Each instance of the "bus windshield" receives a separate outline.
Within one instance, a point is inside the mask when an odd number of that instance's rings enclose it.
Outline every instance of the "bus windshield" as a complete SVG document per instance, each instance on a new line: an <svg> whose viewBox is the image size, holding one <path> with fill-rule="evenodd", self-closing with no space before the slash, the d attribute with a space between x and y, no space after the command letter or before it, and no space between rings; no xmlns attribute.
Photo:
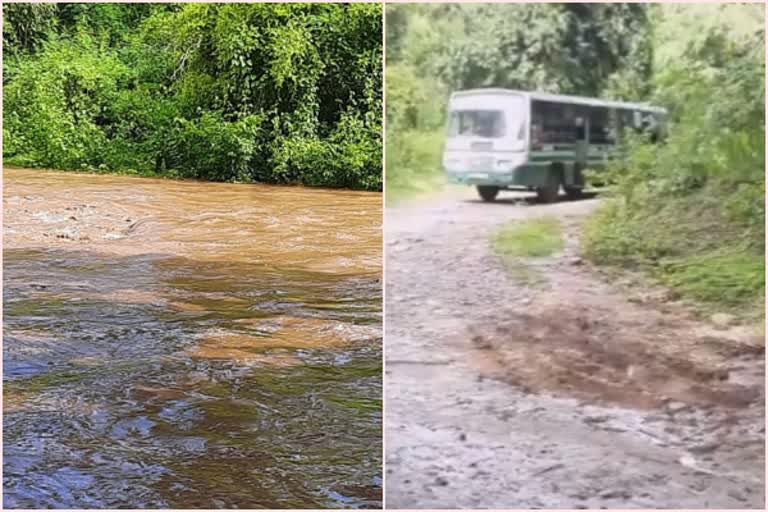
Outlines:
<svg viewBox="0 0 768 512"><path fill-rule="evenodd" d="M523 140L524 132L521 128L525 117L525 105L522 97L513 96L499 97L482 96L474 98L464 98L452 106L449 122L449 137L470 136L486 138L494 138L511 137Z"/></svg>
<svg viewBox="0 0 768 512"><path fill-rule="evenodd" d="M451 112L450 126L449 131L449 136L475 136L487 138L496 138L505 136L505 125L503 112L498 110L459 110Z"/></svg>

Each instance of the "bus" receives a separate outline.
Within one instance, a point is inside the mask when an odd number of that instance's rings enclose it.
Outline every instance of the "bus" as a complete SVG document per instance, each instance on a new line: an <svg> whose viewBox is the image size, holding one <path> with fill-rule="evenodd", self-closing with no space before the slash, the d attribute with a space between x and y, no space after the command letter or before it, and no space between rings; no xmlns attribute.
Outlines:
<svg viewBox="0 0 768 512"><path fill-rule="evenodd" d="M569 198L580 197L585 186L584 171L588 169L599 170L613 156L627 129L649 133L652 141L658 141L665 136L666 109L643 104L609 101L592 98L503 89L475 89L452 93L449 104L448 135L443 155L443 166L449 182L474 186L483 201L494 201L501 190L527 190L536 192L539 201L547 203L557 201L561 187Z"/></svg>

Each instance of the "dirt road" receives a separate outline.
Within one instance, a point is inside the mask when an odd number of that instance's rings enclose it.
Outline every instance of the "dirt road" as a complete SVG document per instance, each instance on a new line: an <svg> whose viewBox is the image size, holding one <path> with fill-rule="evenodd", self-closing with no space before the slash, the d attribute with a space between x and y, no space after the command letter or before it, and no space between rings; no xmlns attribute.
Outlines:
<svg viewBox="0 0 768 512"><path fill-rule="evenodd" d="M386 507L397 508L764 508L764 354L759 337L749 326L716 326L659 291L628 282L610 282L578 257L579 224L600 202L595 199L538 206L509 196L494 204L479 203L470 189L422 202L388 209L386 216ZM497 225L545 215L556 215L566 227L566 251L546 260L517 262L531 280L509 270L492 251L488 238Z"/></svg>

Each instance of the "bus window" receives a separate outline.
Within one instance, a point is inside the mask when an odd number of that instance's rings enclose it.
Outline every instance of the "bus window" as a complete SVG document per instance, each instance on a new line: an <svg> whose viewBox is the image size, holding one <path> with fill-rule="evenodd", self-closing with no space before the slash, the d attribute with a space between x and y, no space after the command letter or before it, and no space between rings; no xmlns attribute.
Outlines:
<svg viewBox="0 0 768 512"><path fill-rule="evenodd" d="M587 130L586 125L585 118L581 117L576 117L574 121L575 125L575 137L576 141L586 141Z"/></svg>
<svg viewBox="0 0 768 512"><path fill-rule="evenodd" d="M608 123L606 131L606 137L610 144L616 144L620 139L621 130L619 118L620 118L619 113L615 108L611 108L607 110Z"/></svg>
<svg viewBox="0 0 768 512"><path fill-rule="evenodd" d="M589 142L592 144L614 144L614 139L611 127L610 110L602 107L592 107L589 112Z"/></svg>
<svg viewBox="0 0 768 512"><path fill-rule="evenodd" d="M449 136L477 136L487 138L497 138L505 135L505 126L503 112L494 110L458 110L452 112L449 125Z"/></svg>
<svg viewBox="0 0 768 512"><path fill-rule="evenodd" d="M541 144L543 140L543 123L540 117L534 116L533 115L531 125L531 136L530 138L532 146L537 149Z"/></svg>
<svg viewBox="0 0 768 512"><path fill-rule="evenodd" d="M662 137L662 129L660 117L657 113L638 110L622 110L619 115L620 127L620 131L630 129L636 133L647 133L651 142L656 144Z"/></svg>
<svg viewBox="0 0 768 512"><path fill-rule="evenodd" d="M578 134L576 119L581 114L578 107L573 105L539 101L533 101L531 106L532 112L532 124L535 126L540 126L540 137L537 141L544 144L572 144L576 142ZM532 139L536 141L535 133L532 133Z"/></svg>

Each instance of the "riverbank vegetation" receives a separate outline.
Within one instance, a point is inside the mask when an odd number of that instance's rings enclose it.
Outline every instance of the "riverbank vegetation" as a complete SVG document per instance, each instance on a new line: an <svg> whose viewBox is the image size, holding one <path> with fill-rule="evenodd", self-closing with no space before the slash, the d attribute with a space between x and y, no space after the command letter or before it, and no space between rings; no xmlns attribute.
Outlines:
<svg viewBox="0 0 768 512"><path fill-rule="evenodd" d="M3 6L4 162L20 166L127 173L221 181L289 183L381 191L381 87L381 5L373 4L104 4L7 4Z"/></svg>
<svg viewBox="0 0 768 512"><path fill-rule="evenodd" d="M715 308L760 315L764 298L764 154L764 13L762 5L543 4L539 5L387 5L387 195L390 202L441 183L440 165L447 98L452 90L489 86L515 88L634 101L648 101L670 110L669 139L659 147L634 139L623 154L627 155L607 172L611 188L604 205L586 226L583 244L587 257L598 264L642 269L687 296Z"/></svg>

